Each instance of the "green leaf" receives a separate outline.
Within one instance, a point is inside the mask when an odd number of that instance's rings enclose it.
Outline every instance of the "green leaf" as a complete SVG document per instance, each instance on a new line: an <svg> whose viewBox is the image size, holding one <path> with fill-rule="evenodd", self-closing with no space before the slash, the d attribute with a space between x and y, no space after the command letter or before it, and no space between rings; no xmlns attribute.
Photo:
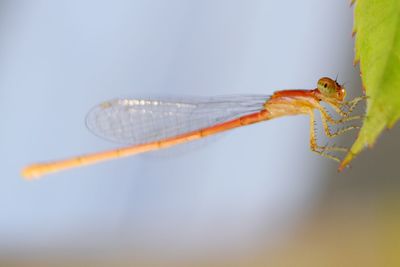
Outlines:
<svg viewBox="0 0 400 267"><path fill-rule="evenodd" d="M355 43L355 62L360 64L361 75L363 86L368 97L367 104L366 118L365 118L357 139L351 149L342 162L339 168L341 170L367 145L371 147L375 142L380 133L386 128L391 128L400 117L400 0L357 0L355 8L355 17L354 32L356 36Z"/></svg>

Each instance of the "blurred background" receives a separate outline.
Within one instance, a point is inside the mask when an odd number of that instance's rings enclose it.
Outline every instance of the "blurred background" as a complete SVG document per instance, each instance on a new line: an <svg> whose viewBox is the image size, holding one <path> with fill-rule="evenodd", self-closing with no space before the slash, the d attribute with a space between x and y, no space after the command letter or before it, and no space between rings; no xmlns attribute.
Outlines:
<svg viewBox="0 0 400 267"><path fill-rule="evenodd" d="M353 162L353 166L342 173L337 173L337 164L309 151L309 119L305 116L283 118L239 129L208 140L167 151L146 154L55 174L33 182L24 181L20 176L21 168L30 163L55 159L118 147L91 134L84 125L84 118L90 108L107 99L125 96L160 96L246 94L271 94L274 90L313 88L321 76L339 77L339 82L345 82L350 96L360 95L361 89L358 67L353 67L352 9L347 1L242 1L185 1L181 0L123 1L22 1L0 0L0 159L2 171L0 177L0 266L70 266L74 265L109 266L381 266L400 266L400 177L398 170L400 147L398 126L383 135L372 150L367 150ZM351 145L356 132L334 141L340 145ZM320 130L318 142L327 143Z"/></svg>

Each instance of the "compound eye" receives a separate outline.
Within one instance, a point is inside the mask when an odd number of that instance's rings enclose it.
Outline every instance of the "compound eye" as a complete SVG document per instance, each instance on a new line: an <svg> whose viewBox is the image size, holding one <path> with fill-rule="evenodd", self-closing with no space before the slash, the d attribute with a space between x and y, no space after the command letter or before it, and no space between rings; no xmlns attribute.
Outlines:
<svg viewBox="0 0 400 267"><path fill-rule="evenodd" d="M342 100L345 98L345 94L346 94L344 89L342 89L338 91L338 97L341 101Z"/></svg>

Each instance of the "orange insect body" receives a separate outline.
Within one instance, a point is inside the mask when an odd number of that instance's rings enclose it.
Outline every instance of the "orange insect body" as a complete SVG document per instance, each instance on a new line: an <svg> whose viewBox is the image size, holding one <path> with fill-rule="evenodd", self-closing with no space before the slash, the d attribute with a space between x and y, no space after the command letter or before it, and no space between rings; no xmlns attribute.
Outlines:
<svg viewBox="0 0 400 267"><path fill-rule="evenodd" d="M230 119L214 119L217 123L204 127L182 131L176 131L176 135L164 134L167 137L149 138L158 132L155 124L150 130L144 132L143 137L132 136L138 144L112 150L75 157L68 159L44 163L34 164L27 167L21 172L24 177L30 179L50 173L103 161L137 154L169 147L215 134L235 128L283 116L302 114L310 114L310 146L312 151L332 159L339 160L334 156L329 154L328 151L344 151L344 148L334 147L319 147L316 142L313 110L320 110L326 134L330 137L336 136L348 130L357 128L353 125L333 134L329 130L328 123L335 124L360 118L359 116L349 117L350 112L361 99L357 98L350 102L343 103L346 89L330 78L321 78L316 89L308 90L284 90L275 92L271 97L243 97L243 101L238 98L228 98L222 101L217 98L211 100L210 104L203 102L195 103L191 102L183 103L179 102L175 103L169 102L146 100L132 100L126 99L102 103L94 113L96 128L95 132L117 140L128 139L125 135L121 138L120 133L129 134L136 129L114 128L115 120L121 121L121 117L127 117L132 125L142 121L144 116L150 116L149 119L156 120L158 115L165 122L164 116L169 116L180 109L189 109L192 113L197 110L202 110L198 107L210 105L217 111L235 110L236 107L240 107L240 112L246 113L240 116L233 112L229 113ZM320 104L322 100L331 106L342 116L342 120L333 120ZM347 113L340 109L346 104L350 107ZM164 105L162 112L157 111L160 105ZM168 133L173 131L175 125L171 125ZM203 118L201 114L195 121L199 121ZM147 108L137 109L139 105ZM251 112L254 107L257 112ZM119 124L118 127L127 127ZM146 123L143 127L149 127Z"/></svg>

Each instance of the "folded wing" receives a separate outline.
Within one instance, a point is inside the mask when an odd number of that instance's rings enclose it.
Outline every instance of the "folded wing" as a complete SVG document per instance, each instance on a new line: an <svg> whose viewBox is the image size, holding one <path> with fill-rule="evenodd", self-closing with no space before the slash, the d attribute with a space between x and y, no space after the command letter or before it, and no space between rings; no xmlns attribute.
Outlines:
<svg viewBox="0 0 400 267"><path fill-rule="evenodd" d="M152 99L136 99L124 98L107 101L96 106L89 112L86 118L86 125L94 134L110 141L132 145L141 144L162 140L190 132L202 129L262 110L265 102L269 97L265 95L239 95L237 96L223 96L208 98L190 98L184 99L180 98Z"/></svg>

